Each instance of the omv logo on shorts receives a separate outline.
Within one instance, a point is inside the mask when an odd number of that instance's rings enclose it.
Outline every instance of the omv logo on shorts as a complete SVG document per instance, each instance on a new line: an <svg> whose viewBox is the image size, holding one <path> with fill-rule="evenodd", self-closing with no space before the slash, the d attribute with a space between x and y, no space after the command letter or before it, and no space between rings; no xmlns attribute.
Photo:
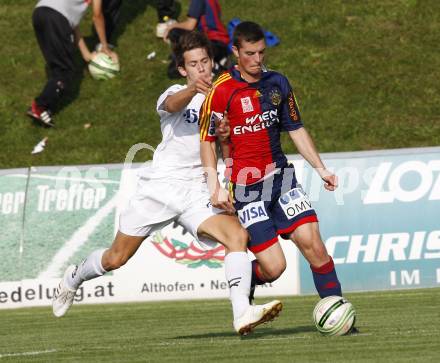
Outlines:
<svg viewBox="0 0 440 363"><path fill-rule="evenodd" d="M286 216L286 217L290 219L299 215L304 212L309 211L313 209L311 204L307 196L300 186L298 188L294 188L282 195L279 199L279 203L282 209Z"/></svg>
<svg viewBox="0 0 440 363"><path fill-rule="evenodd" d="M239 220L242 226L246 228L255 223L270 219L269 218L263 201L255 202L247 205L242 209L238 211Z"/></svg>

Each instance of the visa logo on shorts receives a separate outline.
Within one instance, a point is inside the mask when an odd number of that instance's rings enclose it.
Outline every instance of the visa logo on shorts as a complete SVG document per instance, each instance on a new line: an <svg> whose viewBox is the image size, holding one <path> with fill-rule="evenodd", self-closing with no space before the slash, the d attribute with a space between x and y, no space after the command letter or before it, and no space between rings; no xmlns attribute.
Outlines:
<svg viewBox="0 0 440 363"><path fill-rule="evenodd" d="M282 195L279 199L279 203L282 209L286 216L290 219L301 214L302 213L313 209L311 204L307 196L300 186L291 190Z"/></svg>
<svg viewBox="0 0 440 363"><path fill-rule="evenodd" d="M252 224L266 220L270 219L269 218L265 209L263 200L258 202L254 202L249 204L242 209L238 211L239 220L241 224L244 228L248 228Z"/></svg>

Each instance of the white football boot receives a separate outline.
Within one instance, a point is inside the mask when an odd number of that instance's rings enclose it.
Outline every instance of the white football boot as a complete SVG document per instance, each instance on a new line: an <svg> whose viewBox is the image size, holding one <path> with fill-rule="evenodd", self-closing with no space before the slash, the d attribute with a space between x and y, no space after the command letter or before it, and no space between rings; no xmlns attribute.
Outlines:
<svg viewBox="0 0 440 363"><path fill-rule="evenodd" d="M55 292L52 302L53 314L57 317L61 317L65 315L73 303L74 298L77 290L73 290L67 287L65 283L66 277L70 274L74 273L77 268L78 267L74 265L70 265L66 270L63 277L58 286Z"/></svg>
<svg viewBox="0 0 440 363"><path fill-rule="evenodd" d="M241 317L234 320L233 324L234 328L238 334L242 335L246 335L250 333L255 327L263 323L274 320L278 316L282 309L283 305L279 300L274 300L270 302L263 305L250 305L246 311Z"/></svg>

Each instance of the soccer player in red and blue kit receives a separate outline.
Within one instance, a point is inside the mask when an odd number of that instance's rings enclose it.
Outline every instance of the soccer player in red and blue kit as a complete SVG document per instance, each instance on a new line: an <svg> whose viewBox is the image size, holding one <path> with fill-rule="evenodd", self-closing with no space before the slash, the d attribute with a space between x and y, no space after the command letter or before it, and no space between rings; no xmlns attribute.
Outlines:
<svg viewBox="0 0 440 363"><path fill-rule="evenodd" d="M292 240L310 264L316 288L320 296L342 295L341 289L332 258L328 254L320 235L317 216L307 196L296 179L293 165L289 164L281 147L280 132L287 131L299 152L316 170L323 180L325 189L332 191L337 188L337 177L325 168L311 138L302 123L295 96L287 78L279 73L266 70L263 65L265 46L264 34L260 26L252 22L242 22L235 28L233 43L233 51L237 61L237 65L219 77L205 100L200 113L201 154L202 162L207 171L211 194L211 202L214 206L229 210L236 210L241 224L248 230L250 237L248 247L257 258L253 263L253 284L262 284L273 281L279 277L286 267L285 257L278 241L279 235ZM230 179L229 193L221 187L217 178L217 170L215 122L226 117L229 123L230 136L227 141L231 166L227 168Z"/></svg>

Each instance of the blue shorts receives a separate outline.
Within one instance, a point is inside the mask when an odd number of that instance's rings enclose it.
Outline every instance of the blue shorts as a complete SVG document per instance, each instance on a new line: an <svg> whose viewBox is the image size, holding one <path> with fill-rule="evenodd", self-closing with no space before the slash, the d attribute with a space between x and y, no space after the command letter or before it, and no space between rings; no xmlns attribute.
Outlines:
<svg viewBox="0 0 440 363"><path fill-rule="evenodd" d="M316 213L301 186L297 181L293 165L289 164L277 173L267 178L260 182L246 186L230 183L230 189L233 194L234 200L234 205L241 225L246 228L250 236L248 247L253 253L258 253L278 242L278 235L287 236L299 226L306 223L318 222Z"/></svg>

